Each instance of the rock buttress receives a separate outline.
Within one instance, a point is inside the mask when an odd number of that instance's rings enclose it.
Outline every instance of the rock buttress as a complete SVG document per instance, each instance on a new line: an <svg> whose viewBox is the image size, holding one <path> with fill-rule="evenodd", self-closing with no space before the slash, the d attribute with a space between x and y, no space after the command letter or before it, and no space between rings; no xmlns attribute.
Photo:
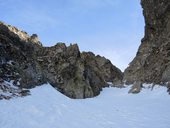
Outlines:
<svg viewBox="0 0 170 128"><path fill-rule="evenodd" d="M143 8L143 13L145 20L145 34L137 53L135 58L133 60L129 65L129 67L125 70L124 75L124 80L126 84L141 83L149 83L160 84L165 83L170 81L170 1L168 0L141 0L141 4Z"/></svg>

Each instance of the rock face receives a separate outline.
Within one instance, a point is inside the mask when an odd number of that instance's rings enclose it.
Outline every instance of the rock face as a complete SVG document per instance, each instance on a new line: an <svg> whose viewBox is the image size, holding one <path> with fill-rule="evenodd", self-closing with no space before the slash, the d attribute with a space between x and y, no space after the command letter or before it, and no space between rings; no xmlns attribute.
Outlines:
<svg viewBox="0 0 170 128"><path fill-rule="evenodd" d="M15 97L21 97L25 96L30 95L30 91L26 89L23 89L13 85L12 81L13 82L12 80L11 83L6 81L0 81L0 100L5 99L7 100Z"/></svg>
<svg viewBox="0 0 170 128"><path fill-rule="evenodd" d="M71 98L85 98L97 96L101 92L102 88L108 86L107 82L113 82L113 84L120 85L123 78L122 72L119 69L112 65L110 61L103 57L96 56L92 53L85 53L87 52L80 53L77 43L67 47L64 43L59 43L54 46L50 47L43 47L36 34L30 36L25 32L20 30L15 27L0 22L0 80L3 82L7 81L20 88L32 88L38 85L48 82L54 87L62 93L67 96Z"/></svg>
<svg viewBox="0 0 170 128"><path fill-rule="evenodd" d="M126 84L139 83L149 83L160 84L168 82L170 82L170 1L168 0L141 0L141 4L143 8L143 12L145 19L145 35L140 46L136 55L136 56L124 73L124 81L126 81Z"/></svg>
<svg viewBox="0 0 170 128"><path fill-rule="evenodd" d="M100 75L104 81L110 82L114 85L112 86L119 86L119 88L122 84L122 81L123 77L121 71L110 62L110 60L109 60L104 57L98 56L100 55L95 56L92 52L83 52L81 55L82 57L85 61L85 65L88 70L91 69L95 70L98 73L96 74L100 74ZM88 72L87 70L86 72ZM95 79L94 81L96 81Z"/></svg>

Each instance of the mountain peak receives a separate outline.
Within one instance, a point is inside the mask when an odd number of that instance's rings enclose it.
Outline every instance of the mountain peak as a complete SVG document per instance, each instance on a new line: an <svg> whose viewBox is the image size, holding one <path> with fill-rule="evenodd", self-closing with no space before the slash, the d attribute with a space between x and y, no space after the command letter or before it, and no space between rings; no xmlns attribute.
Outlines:
<svg viewBox="0 0 170 128"><path fill-rule="evenodd" d="M17 37L22 41L26 42L30 42L34 44L38 44L38 45L42 46L42 43L40 42L37 34L33 34L30 36L29 37L28 33L22 30L21 30L14 26L6 24L2 22L0 22L0 27L1 31L5 31L3 32L7 34L7 32L10 36Z"/></svg>

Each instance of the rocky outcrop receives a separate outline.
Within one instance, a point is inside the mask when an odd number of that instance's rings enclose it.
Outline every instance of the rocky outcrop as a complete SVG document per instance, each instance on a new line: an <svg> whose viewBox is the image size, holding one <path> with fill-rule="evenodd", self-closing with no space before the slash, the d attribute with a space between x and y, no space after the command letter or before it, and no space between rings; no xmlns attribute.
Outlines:
<svg viewBox="0 0 170 128"><path fill-rule="evenodd" d="M25 96L30 95L30 91L26 89L19 88L18 86L14 86L13 83L13 81L9 82L1 80L0 83L0 100L4 99L8 100L12 98L18 97L22 97Z"/></svg>
<svg viewBox="0 0 170 128"><path fill-rule="evenodd" d="M99 75L103 77L100 79L102 79L107 82L111 82L112 84L112 86L116 86L121 87L123 85L122 82L123 76L121 71L110 62L110 60L109 60L104 57L98 56L100 55L95 56L92 52L83 52L81 55L82 57L85 61L85 67L86 65L87 69L91 69L95 70L97 74L101 74Z"/></svg>
<svg viewBox="0 0 170 128"><path fill-rule="evenodd" d="M43 47L36 34L30 36L25 32L21 31L15 27L0 22L0 78L4 81L12 82L13 85L22 89L25 88L32 88L38 85L48 82L59 91L67 96L71 98L87 98L96 96L101 92L102 88L108 86L107 82L112 82L117 85L120 85L123 77L121 71L111 64L111 62L103 57L96 56L92 53L80 53L78 45L74 44L67 47L64 43L59 43L54 46L50 47Z"/></svg>
<svg viewBox="0 0 170 128"><path fill-rule="evenodd" d="M129 67L125 70L124 75L124 82L125 80L126 84L141 83L143 83L165 84L170 81L170 1L168 0L141 0L141 4L143 8L143 12L145 19L145 35L139 48L135 58L134 59L129 65ZM136 86L140 86L139 84Z"/></svg>
<svg viewBox="0 0 170 128"><path fill-rule="evenodd" d="M128 93L132 93L135 94L140 92L142 88L142 82L140 81L138 81L134 83L133 84L131 88Z"/></svg>

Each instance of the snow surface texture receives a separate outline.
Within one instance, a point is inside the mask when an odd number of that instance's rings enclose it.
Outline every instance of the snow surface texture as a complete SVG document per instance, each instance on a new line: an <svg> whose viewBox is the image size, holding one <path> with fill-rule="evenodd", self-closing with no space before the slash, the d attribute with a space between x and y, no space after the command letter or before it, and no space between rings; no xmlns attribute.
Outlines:
<svg viewBox="0 0 170 128"><path fill-rule="evenodd" d="M140 93L136 95L132 94L127 94L129 88L120 89L116 88L107 88L103 89L102 93L98 97L82 100L78 100L70 99L58 92L52 87L48 84L32 89L31 94L33 95L22 98L18 98L10 100L0 100L0 127L3 128L170 128L170 109L169 111L170 103L170 97L166 92L166 88L162 87L158 87L153 89L153 91L145 89Z"/></svg>

